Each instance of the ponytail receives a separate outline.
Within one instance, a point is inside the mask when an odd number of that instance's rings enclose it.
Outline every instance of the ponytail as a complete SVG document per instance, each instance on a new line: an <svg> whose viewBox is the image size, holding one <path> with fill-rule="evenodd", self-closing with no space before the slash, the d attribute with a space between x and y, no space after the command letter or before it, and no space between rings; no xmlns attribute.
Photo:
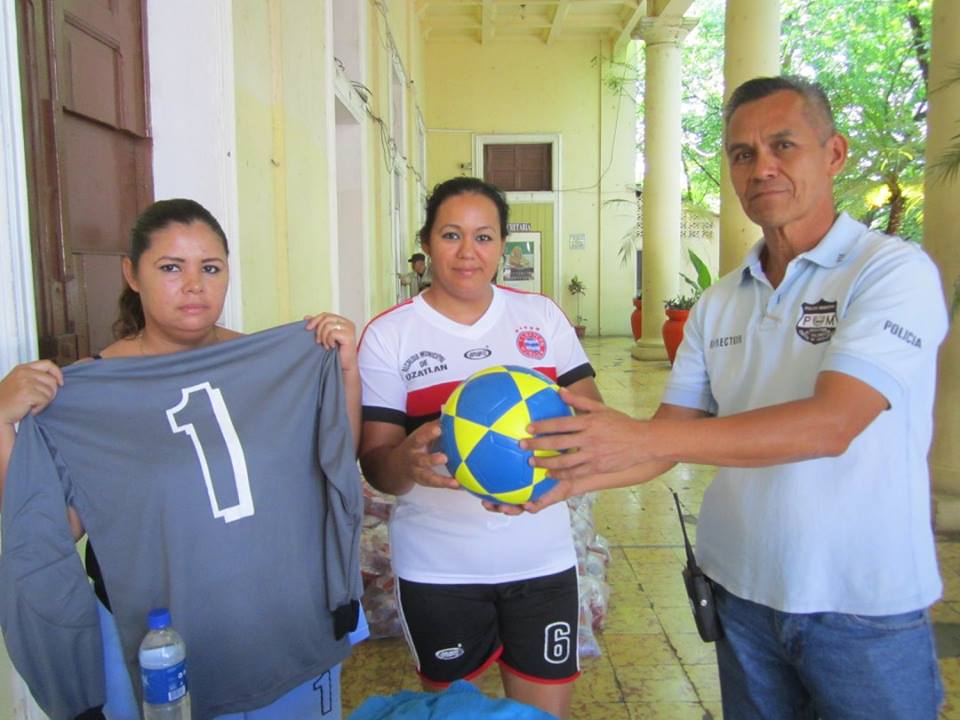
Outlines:
<svg viewBox="0 0 960 720"><path fill-rule="evenodd" d="M119 315L112 327L114 339L128 339L137 336L145 326L145 320L140 295L126 284L118 301Z"/></svg>

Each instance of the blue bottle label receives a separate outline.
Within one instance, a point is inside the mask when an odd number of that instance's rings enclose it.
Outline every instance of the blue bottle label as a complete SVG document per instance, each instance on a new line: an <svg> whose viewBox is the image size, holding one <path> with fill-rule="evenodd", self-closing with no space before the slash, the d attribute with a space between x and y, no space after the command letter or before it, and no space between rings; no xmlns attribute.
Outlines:
<svg viewBox="0 0 960 720"><path fill-rule="evenodd" d="M187 691L187 685L185 665L185 661L181 661L175 665L160 669L149 669L141 668L141 676L145 702L156 705L175 702L184 696Z"/></svg>

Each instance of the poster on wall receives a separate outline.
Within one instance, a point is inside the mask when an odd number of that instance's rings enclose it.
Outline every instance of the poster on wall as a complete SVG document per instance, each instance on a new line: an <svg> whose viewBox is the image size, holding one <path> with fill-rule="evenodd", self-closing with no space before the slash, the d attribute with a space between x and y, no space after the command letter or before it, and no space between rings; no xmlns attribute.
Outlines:
<svg viewBox="0 0 960 720"><path fill-rule="evenodd" d="M508 237L504 247L504 253L501 263L500 281L504 286L531 292L541 292L540 256L541 242L541 232L513 232Z"/></svg>

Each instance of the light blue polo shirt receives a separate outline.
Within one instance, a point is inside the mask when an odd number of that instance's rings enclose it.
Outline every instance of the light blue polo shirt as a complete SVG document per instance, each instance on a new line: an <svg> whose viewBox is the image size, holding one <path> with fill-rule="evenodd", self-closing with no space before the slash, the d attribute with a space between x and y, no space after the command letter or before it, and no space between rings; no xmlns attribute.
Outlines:
<svg viewBox="0 0 960 720"><path fill-rule="evenodd" d="M927 456L931 443L937 350L947 331L947 317L939 274L933 262L916 245L872 231L843 213L816 247L792 260L778 289L772 288L761 268L762 240L749 252L745 264L710 287L691 313L663 401L724 416L812 396L817 376L823 370L843 372L881 391L891 405L838 456L760 468L721 468L705 493L698 523L697 552L705 573L736 595L785 612L805 613L827 611L874 615L901 613L929 606L942 593L931 523Z"/></svg>

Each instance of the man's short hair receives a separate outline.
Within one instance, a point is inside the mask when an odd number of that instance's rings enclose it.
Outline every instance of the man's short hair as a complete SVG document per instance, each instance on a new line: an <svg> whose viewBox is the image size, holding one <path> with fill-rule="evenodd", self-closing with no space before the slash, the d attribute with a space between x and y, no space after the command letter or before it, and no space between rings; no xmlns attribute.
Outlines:
<svg viewBox="0 0 960 720"><path fill-rule="evenodd" d="M422 253L413 253L407 262L413 263L419 261L425 262L425 255Z"/></svg>
<svg viewBox="0 0 960 720"><path fill-rule="evenodd" d="M809 119L826 130L825 140L836 132L834 117L829 100L822 86L818 83L795 76L783 76L759 77L746 81L733 91L724 108L724 128L726 129L735 111L743 104L761 99L781 91L792 91L802 96L810 113Z"/></svg>

